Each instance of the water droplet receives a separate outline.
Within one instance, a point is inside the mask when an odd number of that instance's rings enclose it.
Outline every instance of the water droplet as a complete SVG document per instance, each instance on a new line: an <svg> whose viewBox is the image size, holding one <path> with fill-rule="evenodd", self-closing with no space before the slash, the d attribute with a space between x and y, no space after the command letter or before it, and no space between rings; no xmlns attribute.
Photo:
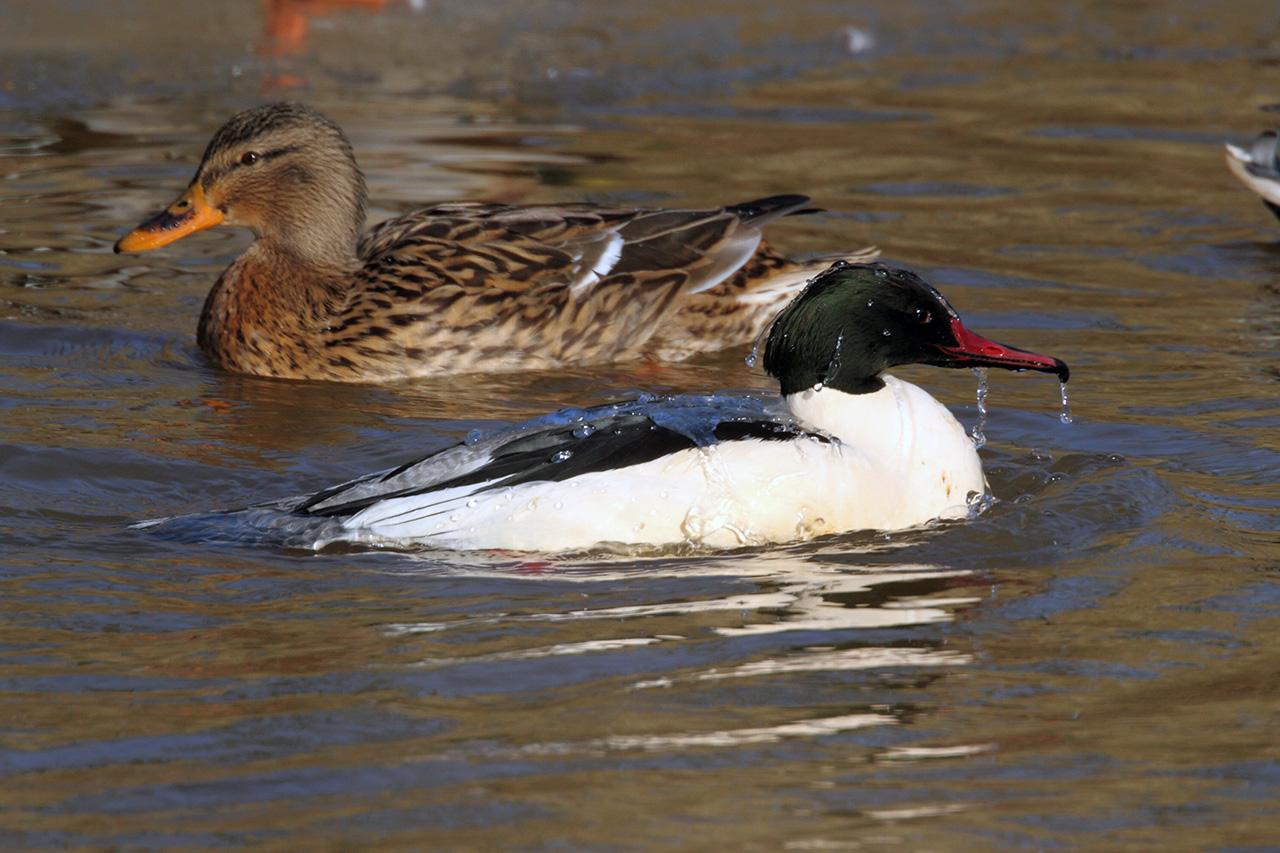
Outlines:
<svg viewBox="0 0 1280 853"><path fill-rule="evenodd" d="M554 505L554 509L558 511L563 510L564 506L563 502L557 501Z"/></svg>
<svg viewBox="0 0 1280 853"><path fill-rule="evenodd" d="M824 386L823 382L819 381L812 387L815 392L823 390Z"/></svg>
<svg viewBox="0 0 1280 853"><path fill-rule="evenodd" d="M891 332L888 328L884 328L886 329L882 329L882 335L885 337L890 337L892 333Z"/></svg>
<svg viewBox="0 0 1280 853"><path fill-rule="evenodd" d="M977 380L976 399L977 403L978 419L971 432L975 447L979 449L986 445L986 439L984 432L988 414L987 401L988 389L987 368L975 367L972 371Z"/></svg>
<svg viewBox="0 0 1280 853"><path fill-rule="evenodd" d="M464 442L467 446L473 446L482 440L484 434L478 429L473 429L467 433Z"/></svg>
<svg viewBox="0 0 1280 853"><path fill-rule="evenodd" d="M874 306L874 300L872 299L868 299L866 304L868 308L870 308Z"/></svg>
<svg viewBox="0 0 1280 853"><path fill-rule="evenodd" d="M1064 424L1069 424L1073 422L1068 397L1067 386L1067 382L1060 382L1061 406L1060 421Z"/></svg>
<svg viewBox="0 0 1280 853"><path fill-rule="evenodd" d="M554 454L550 459L551 462L556 464L563 463L572 457L572 451L565 449L567 450L561 450Z"/></svg>
<svg viewBox="0 0 1280 853"><path fill-rule="evenodd" d="M469 508L473 508L478 505L478 501L476 498L472 498L467 500L465 505Z"/></svg>
<svg viewBox="0 0 1280 853"><path fill-rule="evenodd" d="M758 350L759 342L757 341L752 347L750 352L745 359L745 363L748 368L753 368L756 366L758 359Z"/></svg>
<svg viewBox="0 0 1280 853"><path fill-rule="evenodd" d="M589 423L582 423L573 430L574 437L580 439L585 439L591 436L597 429Z"/></svg>

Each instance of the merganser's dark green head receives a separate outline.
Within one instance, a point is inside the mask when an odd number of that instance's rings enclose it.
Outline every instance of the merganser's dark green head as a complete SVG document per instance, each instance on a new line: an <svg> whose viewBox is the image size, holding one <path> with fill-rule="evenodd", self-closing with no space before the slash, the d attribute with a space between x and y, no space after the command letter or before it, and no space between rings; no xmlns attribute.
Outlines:
<svg viewBox="0 0 1280 853"><path fill-rule="evenodd" d="M866 393L882 388L881 372L896 365L916 363L947 367L995 367L1017 371L1030 370L1056 374L1063 383L1070 377L1067 365L1058 359L996 343L968 330L944 296L914 273L880 264L850 264L841 260L819 275L782 311L770 329L764 355L764 369L779 380L784 396L820 385L849 393Z"/></svg>

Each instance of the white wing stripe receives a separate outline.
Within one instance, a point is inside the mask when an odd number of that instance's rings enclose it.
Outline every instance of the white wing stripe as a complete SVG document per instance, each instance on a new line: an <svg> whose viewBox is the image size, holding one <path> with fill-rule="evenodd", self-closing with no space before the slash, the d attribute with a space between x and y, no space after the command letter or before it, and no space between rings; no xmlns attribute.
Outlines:
<svg viewBox="0 0 1280 853"><path fill-rule="evenodd" d="M509 476L447 489L379 501L343 521L343 526L348 529L386 525L395 526L449 511L450 507L436 508L446 504L459 502L481 491L501 483L510 478ZM421 513L406 519L401 518L415 512ZM422 510L435 510L427 512Z"/></svg>
<svg viewBox="0 0 1280 853"><path fill-rule="evenodd" d="M570 292L575 297L581 296L611 272L621 258L625 240L616 230L608 233L606 238L589 245L580 258L581 268L578 277L570 284Z"/></svg>

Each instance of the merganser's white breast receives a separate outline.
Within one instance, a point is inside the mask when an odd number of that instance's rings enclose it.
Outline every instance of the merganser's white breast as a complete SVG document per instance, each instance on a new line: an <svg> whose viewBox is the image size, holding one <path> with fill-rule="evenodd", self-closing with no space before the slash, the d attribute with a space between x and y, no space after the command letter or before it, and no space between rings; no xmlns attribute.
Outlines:
<svg viewBox="0 0 1280 853"><path fill-rule="evenodd" d="M652 406L652 422L639 432L631 419L614 439L593 433L616 422L617 406L582 411L575 440L564 436L564 423L516 435L534 448L528 462L542 473L529 480L514 460L503 461L504 448L518 447L509 435L488 449L457 447L422 461L428 483L410 483L413 467L332 490L303 505L308 512L336 515L342 528L316 545L338 540L374 543L417 543L451 549L574 550L605 544L658 546L684 543L715 548L794 541L835 532L864 529L899 529L968 513L968 497L986 487L973 444L950 412L920 388L886 375L881 390L853 395L827 388L795 393L784 401L795 419L754 400L738 398L722 411L707 403L717 398L670 398ZM578 445L599 458L580 473L555 480L561 469L543 463L561 453L568 462ZM645 459L639 444L669 444L670 451ZM562 439L538 442L558 428ZM632 419L644 410L633 406L623 414ZM682 414L675 424L669 416L673 406ZM683 400L698 403L687 409L677 404Z"/></svg>

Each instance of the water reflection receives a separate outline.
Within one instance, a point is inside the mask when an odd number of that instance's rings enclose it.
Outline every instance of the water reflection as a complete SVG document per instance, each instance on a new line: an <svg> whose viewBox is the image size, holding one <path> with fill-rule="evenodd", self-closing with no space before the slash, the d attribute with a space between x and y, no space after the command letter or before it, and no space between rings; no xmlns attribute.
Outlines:
<svg viewBox="0 0 1280 853"><path fill-rule="evenodd" d="M770 743L789 738L825 736L876 725L893 725L897 720L889 714L853 714L834 717L812 718L765 727L754 727L674 735L654 735L612 736L579 743L562 743L540 744L525 747L522 751L527 753L560 755L571 752L590 752L602 750L635 750L662 751L707 748L729 748Z"/></svg>
<svg viewBox="0 0 1280 853"><path fill-rule="evenodd" d="M394 638L430 638L433 648L458 648L463 638L440 635L460 633L475 639L463 646L484 647L483 637L505 636L501 649L460 654L434 654L415 660L414 668L441 673L440 678L483 679L487 667L502 672L511 663L587 656L604 658L589 668L611 670L606 658L630 658L643 647L667 660L687 659L687 664L664 668L658 678L624 678L618 687L634 694L661 693L714 707L720 700L706 691L738 690L737 684L766 685L796 679L885 671L901 674L915 670L932 673L972 663L969 653L918 641L909 646L866 643L862 632L948 622L979 598L948 594L951 589L972 584L973 572L926 565L864 566L816 553L761 554L704 560L643 563L550 565L541 569L535 582L594 590L643 582L658 593L664 580L729 585L724 593L621 605L458 616L450 619L388 624L382 630ZM511 747L512 755L562 756L613 751L661 752L713 748L727 749L800 738L814 738L901 722L903 711L890 704L822 717L805 706L765 725L607 735L552 741L539 739ZM521 566L474 567L449 572L495 578L528 576ZM548 637L537 625L557 626L552 635L589 630L591 638L526 645L519 640ZM734 648L715 652L713 667L694 664L727 639ZM490 761L501 754L488 747L484 753ZM901 751L888 760L906 760L909 754ZM754 592L738 589L746 578Z"/></svg>

